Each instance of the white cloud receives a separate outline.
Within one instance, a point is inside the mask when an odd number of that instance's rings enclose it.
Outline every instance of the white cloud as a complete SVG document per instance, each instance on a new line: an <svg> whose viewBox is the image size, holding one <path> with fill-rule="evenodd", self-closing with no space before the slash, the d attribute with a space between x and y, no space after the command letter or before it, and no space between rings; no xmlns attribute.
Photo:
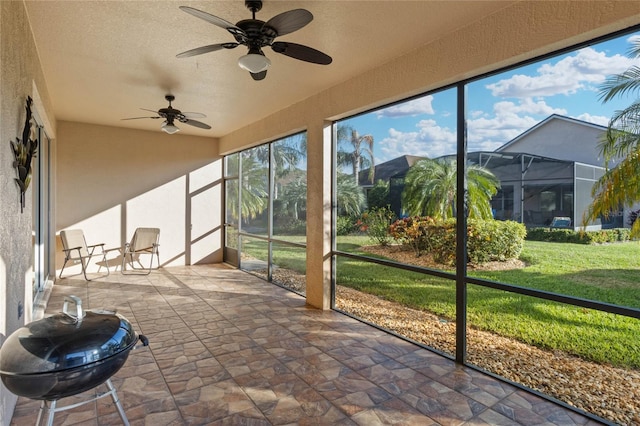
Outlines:
<svg viewBox="0 0 640 426"><path fill-rule="evenodd" d="M588 113L583 113L574 118L587 122L603 126L608 126L609 120L609 118L604 116L595 116Z"/></svg>
<svg viewBox="0 0 640 426"><path fill-rule="evenodd" d="M543 100L535 101L531 98L523 98L517 103L505 101L495 103L493 109L493 115L472 113L472 117L467 123L468 151L485 150L493 150L511 140L539 122L540 119L531 116L548 116L554 114L566 115L567 111L562 108L554 108L548 105Z"/></svg>
<svg viewBox="0 0 640 426"><path fill-rule="evenodd" d="M537 75L531 76L519 74L486 86L494 96L524 98L539 96L551 96L561 94L572 94L579 90L589 88L593 85L603 82L608 75L622 72L634 64L634 60L619 54L609 56L604 52L599 52L590 47L577 51L575 55L564 58L555 64L545 63L537 69Z"/></svg>
<svg viewBox="0 0 640 426"><path fill-rule="evenodd" d="M556 108L549 106L544 100L535 101L531 98L522 98L517 105L513 102L505 101L501 101L494 104L494 112L496 115L507 114L530 114L547 116L554 114L567 115L567 110L563 108Z"/></svg>
<svg viewBox="0 0 640 426"><path fill-rule="evenodd" d="M611 54L588 47L575 52L553 64L548 62L539 66L533 75L518 74L486 86L493 96L517 99L494 102L492 109L470 111L467 121L468 151L492 151L513 139L537 124L544 118L554 114L570 116L570 104L563 103L558 108L548 104L544 97L561 94L570 95L582 90L596 91L598 85L610 75L623 72L634 64L640 66L640 62L619 54ZM377 164L403 155L415 155L433 158L456 152L456 128L441 127L434 119L425 119L418 122L414 131L406 132L392 128L388 132L388 136L376 143ZM376 112L377 118L388 117L413 116L421 114L434 114L431 95ZM609 118L585 112L573 118L607 127Z"/></svg>
<svg viewBox="0 0 640 426"><path fill-rule="evenodd" d="M434 114L434 110L432 106L433 97L432 95L428 95L421 98L415 99L408 102L401 103L378 111L376 113L377 118L389 117L414 116L421 114L427 114L431 115Z"/></svg>
<svg viewBox="0 0 640 426"><path fill-rule="evenodd" d="M531 98L525 98L516 103L508 101L503 101L495 103L491 115L480 111L472 111L467 122L468 146L468 151L493 151L538 123L540 119L533 116L548 116L554 114L566 115L567 111L562 108L553 108L540 99L536 101ZM416 125L417 131L403 132L393 128L389 129L388 136L377 143L381 158L375 158L378 164L405 154L423 156L434 158L443 155L455 153L456 147L456 130L439 126L435 120L431 119L420 120Z"/></svg>
<svg viewBox="0 0 640 426"><path fill-rule="evenodd" d="M421 120L416 125L418 131L408 132L402 132L390 127L387 137L380 141L379 146L380 158L376 158L376 163L378 164L403 155L408 155L423 156L433 158L448 154L455 152L456 142L456 131L448 128L438 126L434 120Z"/></svg>

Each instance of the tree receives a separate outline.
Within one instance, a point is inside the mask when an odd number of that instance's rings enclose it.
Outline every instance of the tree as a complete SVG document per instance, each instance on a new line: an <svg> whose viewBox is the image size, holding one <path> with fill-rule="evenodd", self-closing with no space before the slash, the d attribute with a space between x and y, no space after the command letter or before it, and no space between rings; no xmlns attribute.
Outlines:
<svg viewBox="0 0 640 426"><path fill-rule="evenodd" d="M268 206L269 180L268 168L272 153L273 159L272 165L276 177L280 178L298 170L298 166L306 157L306 132L277 141L271 144L264 144L228 157L227 167L231 174L238 173L240 161L242 165L242 174L239 181L242 189L241 196L240 216L243 221L254 219L263 213ZM237 185L228 183L227 200L237 200L238 194ZM237 221L238 215L238 207L236 202L229 202L227 208L229 216ZM301 211L306 201L306 194L304 194L303 204L295 206L291 205L292 213L297 216L297 212ZM278 198L277 190L278 186L274 186L274 199Z"/></svg>
<svg viewBox="0 0 640 426"><path fill-rule="evenodd" d="M341 215L358 216L366 207L366 197L361 187L354 182L351 176L341 173L337 177L337 198L338 214Z"/></svg>
<svg viewBox="0 0 640 426"><path fill-rule="evenodd" d="M273 166L277 177L281 177L298 168L300 162L306 158L307 152L307 146L306 133L301 133L277 141L270 144L264 144L253 148L254 154L260 162L268 164L270 160L269 147L273 152Z"/></svg>
<svg viewBox="0 0 640 426"><path fill-rule="evenodd" d="M384 208L389 206L389 199L390 183L382 180L378 180L372 188L368 191L367 196L367 203L369 209L376 208Z"/></svg>
<svg viewBox="0 0 640 426"><path fill-rule="evenodd" d="M236 220L240 217L243 220L253 219L263 212L267 207L268 192L267 189L267 178L264 165L253 155L251 150L242 153L237 159L242 162L242 174L237 184L228 184L226 196L228 200L235 200L227 204L227 214ZM238 185L241 185L241 197L240 216L238 213ZM237 164L234 166L237 171Z"/></svg>
<svg viewBox="0 0 640 426"><path fill-rule="evenodd" d="M305 175L305 178L300 177L286 186L284 187L280 200L282 203L282 212L290 212L295 220L299 220L300 213L306 209L307 184Z"/></svg>
<svg viewBox="0 0 640 426"><path fill-rule="evenodd" d="M355 181L357 186L359 183L359 174L361 169L369 167L368 177L372 184L374 180L375 164L373 150L374 140L372 135L359 135L357 130L349 126L339 125L337 131L337 140L338 144L337 157L337 162L339 166L351 166L353 171ZM346 144L349 148L344 150Z"/></svg>
<svg viewBox="0 0 640 426"><path fill-rule="evenodd" d="M640 98L622 110L616 111L610 120L604 138L599 146L607 167L605 174L595 183L592 189L593 201L589 207L583 219L583 223L590 223L601 217L607 217L624 206L630 207L640 200ZM627 94L640 93L640 67L634 65L622 73L608 77L600 88L600 99L605 103L619 96ZM629 56L640 59L640 40L636 40L629 52ZM631 231L632 236L640 236L640 221L636 220L632 226ZM619 161L616 166L609 169L608 165L614 161Z"/></svg>
<svg viewBox="0 0 640 426"><path fill-rule="evenodd" d="M403 206L410 215L423 216L429 216L439 219L446 219L455 217L455 209L457 193L457 160L449 158L441 158L437 159L422 159L415 163L409 170L405 179L405 188L402 194ZM492 215L490 201L500 186L499 180L486 168L472 164L467 167L468 206L470 218L491 219Z"/></svg>

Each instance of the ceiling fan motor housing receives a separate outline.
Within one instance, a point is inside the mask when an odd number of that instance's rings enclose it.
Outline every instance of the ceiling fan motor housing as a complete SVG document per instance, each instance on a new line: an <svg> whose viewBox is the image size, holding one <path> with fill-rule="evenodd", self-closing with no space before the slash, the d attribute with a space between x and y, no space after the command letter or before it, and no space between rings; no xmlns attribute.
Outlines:
<svg viewBox="0 0 640 426"><path fill-rule="evenodd" d="M174 121L177 120L182 123L185 123L203 129L211 129L211 126L205 123L192 119L192 117L206 117L204 114L191 112L183 113L180 110L173 108L171 104L175 99L174 95L166 94L165 98L169 103L168 107L160 109L156 111L143 108L143 110L155 112L158 116L150 117L136 117L125 119L124 120L147 118L157 119L158 118L162 118L166 120L162 127L162 130L172 135L181 129L175 127Z"/></svg>
<svg viewBox="0 0 640 426"><path fill-rule="evenodd" d="M272 44L274 39L278 35L275 29L271 28L270 26L266 26L264 21L253 19L246 19L238 22L236 26L242 29L245 34L239 33L232 34L238 43L247 45L250 47L263 47Z"/></svg>
<svg viewBox="0 0 640 426"><path fill-rule="evenodd" d="M262 1L258 0L254 1L249 0L245 0L245 5L248 9L254 13L260 11L262 7Z"/></svg>

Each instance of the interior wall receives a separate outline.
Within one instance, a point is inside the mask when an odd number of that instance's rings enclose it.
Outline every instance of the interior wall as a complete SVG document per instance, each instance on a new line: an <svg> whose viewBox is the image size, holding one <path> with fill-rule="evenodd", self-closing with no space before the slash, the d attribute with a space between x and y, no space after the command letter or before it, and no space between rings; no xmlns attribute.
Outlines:
<svg viewBox="0 0 640 426"><path fill-rule="evenodd" d="M79 228L83 230L88 244L104 243L109 252L107 257L113 272L121 265L120 249L130 240L136 227L160 227L160 262L162 266L171 266L218 262L222 261L221 237L222 161L218 154L216 139L176 134L168 135L160 130L152 132L105 126L58 121L56 214L56 230L57 235L56 269L61 270L63 257L59 230ZM77 267L64 270L64 275L80 272ZM91 263L89 270L96 271L99 265Z"/></svg>
<svg viewBox="0 0 640 426"><path fill-rule="evenodd" d="M0 227L0 345L4 344L5 338L26 322L31 321L32 289L32 186L27 191L24 213L20 211L18 186L15 181L16 173L13 165L14 159L9 143L22 135L26 113L25 108L27 95L35 99L33 107L37 109L38 116L43 118L52 117L50 101L23 2L3 1L0 4L0 141ZM9 425L16 399L0 382L0 424ZM55 130L50 123L48 130L51 136L55 137Z"/></svg>

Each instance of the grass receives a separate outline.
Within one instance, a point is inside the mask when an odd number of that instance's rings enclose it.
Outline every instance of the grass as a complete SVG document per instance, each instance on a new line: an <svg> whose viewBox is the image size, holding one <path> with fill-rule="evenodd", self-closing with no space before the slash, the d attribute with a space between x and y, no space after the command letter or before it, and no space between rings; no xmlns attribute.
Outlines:
<svg viewBox="0 0 640 426"><path fill-rule="evenodd" d="M468 285L467 321L469 326L489 331L546 349L564 351L588 360L640 370L640 320L515 294L474 285ZM500 271L470 271L470 276L640 309L640 242L597 246L527 241L521 257L527 264L526 268ZM337 283L415 308L431 312L445 318L455 319L455 283L450 280L340 257L337 268ZM273 258L277 264L304 272L304 250L280 246ZM339 237L338 250L360 253L359 248L370 243L365 236ZM266 252L261 254L260 258L266 258Z"/></svg>

